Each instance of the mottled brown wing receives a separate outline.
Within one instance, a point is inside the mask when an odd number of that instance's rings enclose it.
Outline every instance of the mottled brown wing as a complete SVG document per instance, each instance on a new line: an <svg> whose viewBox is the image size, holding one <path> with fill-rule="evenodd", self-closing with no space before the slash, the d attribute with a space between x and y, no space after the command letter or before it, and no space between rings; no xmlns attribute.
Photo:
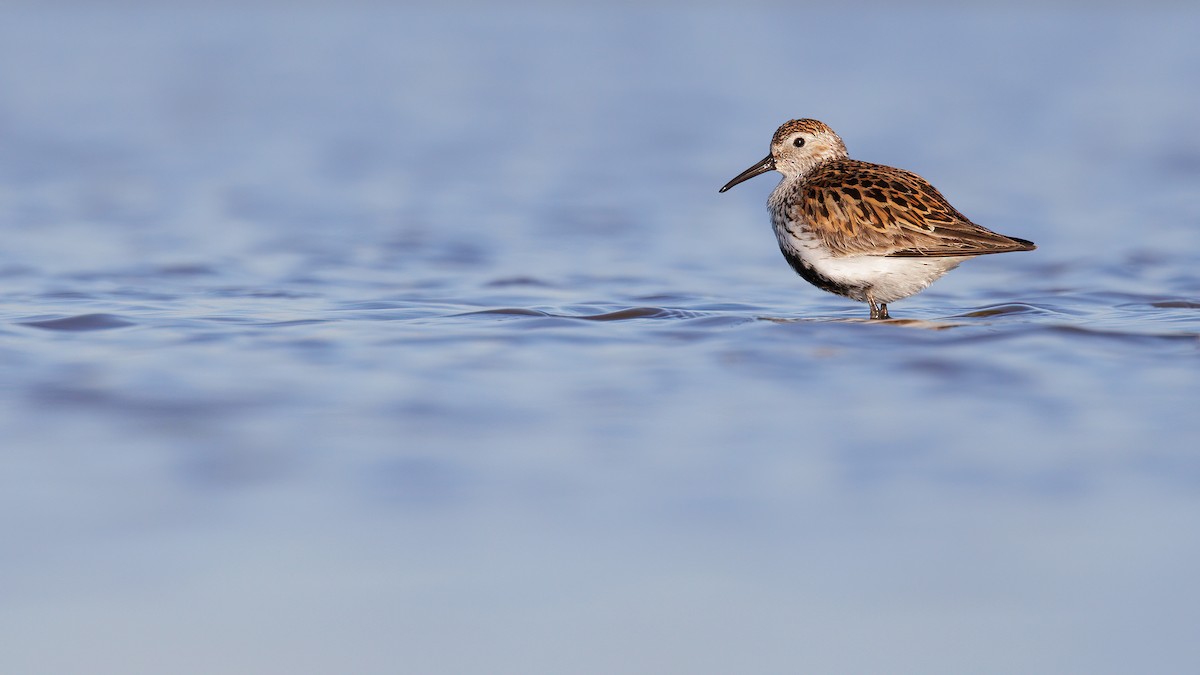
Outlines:
<svg viewBox="0 0 1200 675"><path fill-rule="evenodd" d="M928 182L916 174L900 169L853 160L835 160L821 165L806 178L793 208L834 253L840 255L866 254L933 257L970 256L1036 248L1031 242L1000 235L973 223L960 213Z"/></svg>

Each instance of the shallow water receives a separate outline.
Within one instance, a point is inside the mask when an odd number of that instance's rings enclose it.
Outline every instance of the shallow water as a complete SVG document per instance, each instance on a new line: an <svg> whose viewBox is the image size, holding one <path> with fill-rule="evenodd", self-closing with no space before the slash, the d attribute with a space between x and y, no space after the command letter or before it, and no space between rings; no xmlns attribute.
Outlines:
<svg viewBox="0 0 1200 675"><path fill-rule="evenodd" d="M17 8L0 25L0 374L0 531L4 536L0 671L30 673L378 672L382 673L1193 672L1200 596L1193 581L1200 553L1200 129L1200 13L1192 9L810 10L780 21L780 7L507 9L279 8ZM816 291L793 274L776 249L763 203L775 180L763 176L720 196L715 190L763 154L775 125L796 115L823 118L844 136L853 156L918 170L978 223L1039 243L1039 251L971 260L920 295L891 305L893 322L865 322L866 306Z"/></svg>

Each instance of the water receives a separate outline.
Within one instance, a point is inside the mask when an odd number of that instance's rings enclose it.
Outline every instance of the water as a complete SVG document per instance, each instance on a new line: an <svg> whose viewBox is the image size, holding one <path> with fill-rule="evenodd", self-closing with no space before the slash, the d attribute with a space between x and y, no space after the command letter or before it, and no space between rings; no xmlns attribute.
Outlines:
<svg viewBox="0 0 1200 675"><path fill-rule="evenodd" d="M396 672L417 673L1124 673L1197 671L1200 541L1200 247L1199 14L1194 8L796 9L790 5L531 8L111 7L11 7L0 27L0 293L0 395L3 672L26 673ZM895 323L865 322L866 306L816 291L793 274L776 250L763 203L775 179L762 177L721 196L715 190L763 154L775 126L796 115L823 118L844 136L853 156L918 170L980 224L1039 243L1039 251L971 260L923 294L891 305Z"/></svg>

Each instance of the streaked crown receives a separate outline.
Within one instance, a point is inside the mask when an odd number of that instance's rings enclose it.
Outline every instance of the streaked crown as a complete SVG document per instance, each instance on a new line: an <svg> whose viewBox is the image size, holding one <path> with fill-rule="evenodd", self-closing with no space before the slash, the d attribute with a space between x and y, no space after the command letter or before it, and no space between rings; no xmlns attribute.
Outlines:
<svg viewBox="0 0 1200 675"><path fill-rule="evenodd" d="M789 120L779 127L772 138L771 154L775 161L775 168L786 176L793 177L804 175L826 160L846 158L848 154L844 141L828 126L818 120L810 119Z"/></svg>

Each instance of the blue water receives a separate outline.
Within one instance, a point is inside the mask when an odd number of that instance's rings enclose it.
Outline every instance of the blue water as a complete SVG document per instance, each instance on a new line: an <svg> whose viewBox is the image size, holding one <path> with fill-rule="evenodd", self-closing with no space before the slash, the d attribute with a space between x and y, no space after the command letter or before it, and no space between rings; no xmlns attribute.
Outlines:
<svg viewBox="0 0 1200 675"><path fill-rule="evenodd" d="M0 627L3 673L1178 673L1199 671L1200 455L1200 11L1188 7L965 9L809 8L792 5L393 8L367 3L344 7L26 4L9 7L0 26ZM765 154L774 127L790 117L818 117L840 132L854 157L917 170L981 225L1039 243L1038 251L973 259L922 294L890 306L895 322L866 322L866 306L816 291L793 274L777 250L763 203L776 179L763 176L719 196L718 187Z"/></svg>

